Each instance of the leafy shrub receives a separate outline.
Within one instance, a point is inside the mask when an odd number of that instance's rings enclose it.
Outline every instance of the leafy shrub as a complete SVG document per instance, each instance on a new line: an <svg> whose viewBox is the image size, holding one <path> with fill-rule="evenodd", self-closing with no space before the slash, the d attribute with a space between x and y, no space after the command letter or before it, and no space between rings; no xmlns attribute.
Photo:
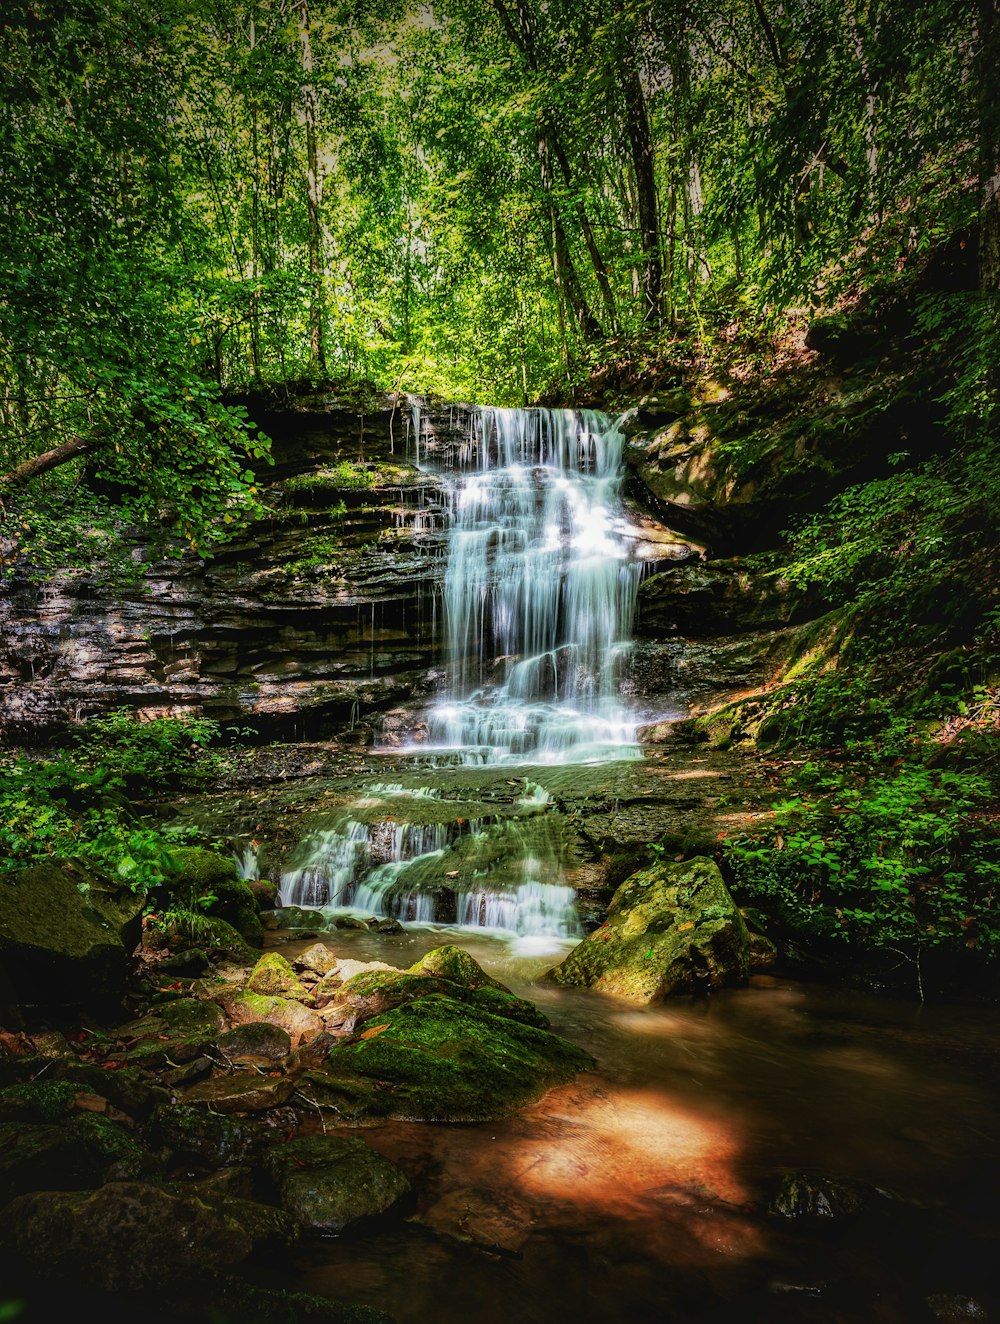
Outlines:
<svg viewBox="0 0 1000 1324"><path fill-rule="evenodd" d="M792 927L870 946L895 946L910 953L937 946L978 948L990 955L1000 953L1000 842L990 812L998 788L985 772L933 767L918 761L897 759L887 767L858 761L850 770L808 761L786 784L795 793L775 807L775 825L764 833L727 842L725 852L739 890L749 901L770 903Z"/></svg>

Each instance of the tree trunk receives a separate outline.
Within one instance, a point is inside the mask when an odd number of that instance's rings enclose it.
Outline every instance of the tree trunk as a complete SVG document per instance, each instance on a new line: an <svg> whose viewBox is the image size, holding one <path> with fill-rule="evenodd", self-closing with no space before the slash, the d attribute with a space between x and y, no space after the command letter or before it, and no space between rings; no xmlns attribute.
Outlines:
<svg viewBox="0 0 1000 1324"><path fill-rule="evenodd" d="M636 183L637 211L643 254L643 273L644 321L657 326L662 317L663 279L660 255L659 221L654 166L654 154L644 95L634 54L630 52L623 62L622 68L627 130Z"/></svg>
<svg viewBox="0 0 1000 1324"><path fill-rule="evenodd" d="M1000 113L997 62L1000 57L1000 17L997 0L979 0L978 67L977 71L979 114L979 178L980 200L979 251L979 284L981 290L996 295L1000 290Z"/></svg>
<svg viewBox="0 0 1000 1324"><path fill-rule="evenodd" d="M100 443L92 438L74 437L59 446L37 455L21 463L7 473L0 476L0 494L6 489L22 486L37 477L78 457L93 452Z"/></svg>
<svg viewBox="0 0 1000 1324"><path fill-rule="evenodd" d="M321 192L318 158L317 107L316 87L313 81L314 63L310 37L309 0L299 0L299 37L303 83L303 106L307 162L308 254L310 277L309 327L310 331L310 367L315 372L326 374L324 326L324 278L320 214Z"/></svg>
<svg viewBox="0 0 1000 1324"><path fill-rule="evenodd" d="M572 311L582 338L586 342L598 341L602 336L601 327L594 317L581 290L553 190L551 146L544 115L539 115L536 128L537 151L543 192L546 198L549 216L551 240L550 250L555 282L561 299Z"/></svg>

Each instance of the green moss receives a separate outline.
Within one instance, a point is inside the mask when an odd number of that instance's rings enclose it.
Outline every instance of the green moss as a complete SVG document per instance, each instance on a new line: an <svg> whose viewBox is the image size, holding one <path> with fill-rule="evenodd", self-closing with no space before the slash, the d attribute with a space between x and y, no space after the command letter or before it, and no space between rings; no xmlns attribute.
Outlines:
<svg viewBox="0 0 1000 1324"><path fill-rule="evenodd" d="M449 944L437 948L429 952L410 968L411 973L435 975L473 989L487 986L506 991L505 986L489 976L469 953L454 945Z"/></svg>
<svg viewBox="0 0 1000 1324"><path fill-rule="evenodd" d="M432 1120L482 1120L505 1116L593 1063L587 1053L555 1035L437 994L380 1013L376 1024L329 1053L325 1074L331 1086L345 1085L361 1110L370 1114Z"/></svg>
<svg viewBox="0 0 1000 1324"><path fill-rule="evenodd" d="M195 1161L209 1168L216 1168L240 1162L249 1152L253 1136L251 1128L239 1120L223 1116L201 1107L178 1104L160 1107L150 1119L148 1131L152 1143L167 1150L174 1160Z"/></svg>
<svg viewBox="0 0 1000 1324"><path fill-rule="evenodd" d="M286 958L277 952L270 952L261 957L257 962L247 981L247 989L256 994L284 997L295 999L304 999L309 993Z"/></svg>
<svg viewBox="0 0 1000 1324"><path fill-rule="evenodd" d="M335 1000L357 1007L363 1020L368 1020L391 1008L426 997L443 996L492 1014L544 1029L549 1025L548 1020L531 1001L518 998L493 980L489 985L473 987L441 977L415 972L422 962L409 971L365 971L351 978L336 991Z"/></svg>
<svg viewBox="0 0 1000 1324"><path fill-rule="evenodd" d="M61 1081L29 1081L0 1088L0 1121L20 1120L30 1122L54 1122L66 1119L74 1099L86 1089L82 1085Z"/></svg>

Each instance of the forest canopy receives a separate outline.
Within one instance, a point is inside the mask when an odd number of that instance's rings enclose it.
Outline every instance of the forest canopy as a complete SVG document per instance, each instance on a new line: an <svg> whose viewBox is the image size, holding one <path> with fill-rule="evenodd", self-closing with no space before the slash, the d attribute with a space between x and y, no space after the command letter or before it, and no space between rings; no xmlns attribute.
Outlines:
<svg viewBox="0 0 1000 1324"><path fill-rule="evenodd" d="M0 497L16 512L25 485L63 466L90 479L72 495L81 520L106 537L108 492L118 520L158 525L184 545L201 545L255 508L255 467L268 445L225 394L257 383L369 379L377 386L518 405L628 346L659 354L687 335L704 338L737 319L770 326L790 310L824 306L867 284L904 278L914 260L955 234L973 235L982 218L978 283L992 292L1000 283L994 0L721 0L445 0L419 6L396 0L9 0L0 19L0 252ZM52 555L71 555L54 534L67 500L64 482L33 498L32 521Z"/></svg>

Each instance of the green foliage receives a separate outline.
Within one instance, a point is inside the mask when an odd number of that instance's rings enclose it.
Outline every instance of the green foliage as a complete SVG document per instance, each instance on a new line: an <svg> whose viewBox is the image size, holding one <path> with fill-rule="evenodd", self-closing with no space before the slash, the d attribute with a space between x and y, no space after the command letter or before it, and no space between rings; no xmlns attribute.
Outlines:
<svg viewBox="0 0 1000 1324"><path fill-rule="evenodd" d="M141 724L125 711L89 720L73 740L72 747L45 759L18 757L0 760L0 871L13 870L47 858L75 858L96 871L114 876L138 890L158 887L177 869L170 852L194 833L189 829L160 828L142 820L131 807L131 798L204 783L218 765L203 747L218 734L218 725L206 719L162 719Z"/></svg>
<svg viewBox="0 0 1000 1324"><path fill-rule="evenodd" d="M854 754L850 767L810 761L786 778L787 797L776 806L774 826L765 833L729 839L725 854L743 897L777 911L791 928L867 946L896 947L911 955L929 947L978 948L990 956L1000 953L1000 842L991 815L1000 783L997 766L971 769L927 765L919 755L929 753L912 738L908 757L887 762Z"/></svg>

